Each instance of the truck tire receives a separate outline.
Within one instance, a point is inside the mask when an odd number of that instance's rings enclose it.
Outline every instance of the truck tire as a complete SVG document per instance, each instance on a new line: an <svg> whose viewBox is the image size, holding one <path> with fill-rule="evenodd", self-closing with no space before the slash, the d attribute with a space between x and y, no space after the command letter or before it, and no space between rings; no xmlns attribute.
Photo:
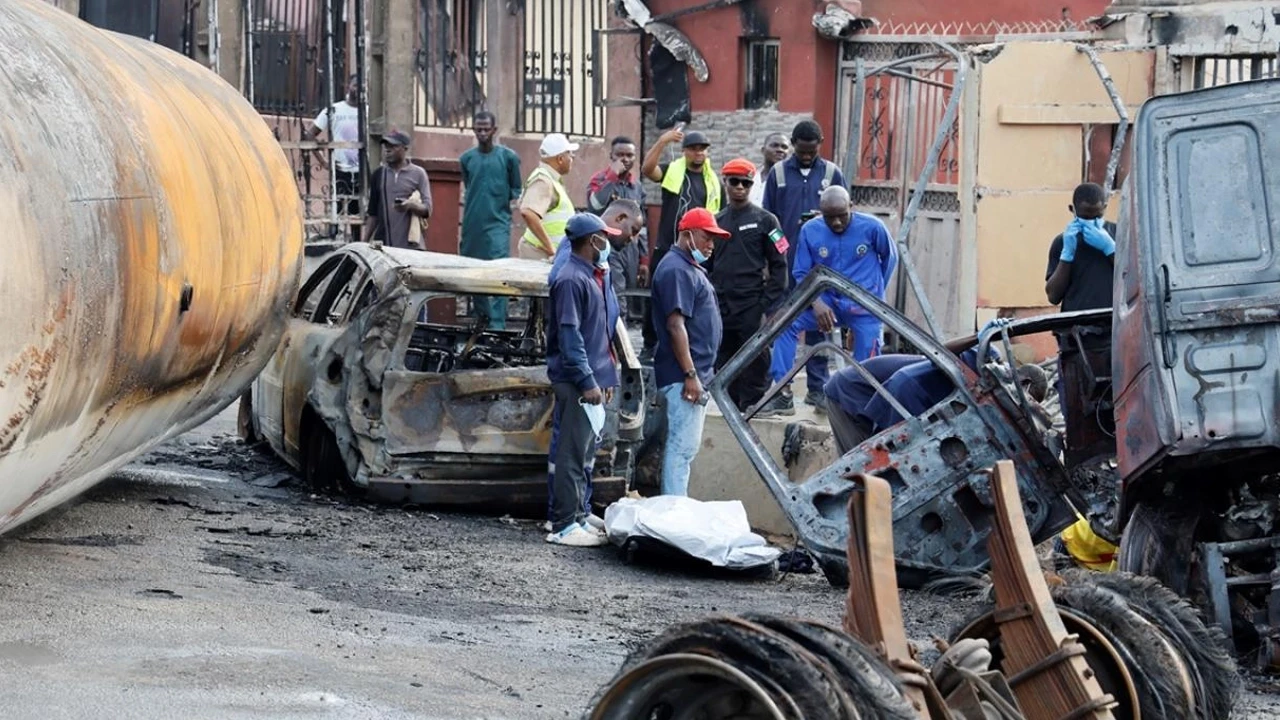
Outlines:
<svg viewBox="0 0 1280 720"><path fill-rule="evenodd" d="M1121 571L1153 577L1179 596L1186 597L1190 586L1195 544L1195 531L1201 517L1198 511L1174 507L1171 503L1138 502L1122 534L1119 550L1118 566Z"/></svg>

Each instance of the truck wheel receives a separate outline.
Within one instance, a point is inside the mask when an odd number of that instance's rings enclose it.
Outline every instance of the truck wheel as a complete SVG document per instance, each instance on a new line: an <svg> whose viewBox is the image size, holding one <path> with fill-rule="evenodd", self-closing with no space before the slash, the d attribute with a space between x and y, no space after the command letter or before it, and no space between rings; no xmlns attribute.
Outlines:
<svg viewBox="0 0 1280 720"><path fill-rule="evenodd" d="M1174 507L1170 504L1137 503L1123 532L1119 549L1118 567L1121 571L1153 577L1180 596L1186 597L1189 591L1195 542L1195 531L1200 519L1199 512Z"/></svg>

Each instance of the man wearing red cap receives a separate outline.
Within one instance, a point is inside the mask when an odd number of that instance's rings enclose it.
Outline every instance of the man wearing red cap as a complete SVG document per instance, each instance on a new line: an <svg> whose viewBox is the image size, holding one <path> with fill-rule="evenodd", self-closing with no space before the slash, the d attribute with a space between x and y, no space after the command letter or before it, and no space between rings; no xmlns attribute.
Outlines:
<svg viewBox="0 0 1280 720"><path fill-rule="evenodd" d="M659 263L653 275L651 302L653 329L657 337L653 363L655 383L666 400L667 430L661 482L662 494L687 496L690 466L700 446L708 396L704 386L711 381L722 336L722 322L714 287L702 266L714 253L715 239L728 237L729 233L719 227L713 215L704 208L695 208L685 213L677 225L677 237L671 249Z"/></svg>
<svg viewBox="0 0 1280 720"><path fill-rule="evenodd" d="M716 291L724 332L715 367L718 372L758 330L765 314L785 293L787 285L787 241L776 217L750 200L757 171L754 164L741 157L727 162L722 169L730 205L716 216L716 223L730 234L716 244L716 251L707 268ZM752 362L727 390L739 409L745 410L760 400L768 386L769 356L762 354Z"/></svg>

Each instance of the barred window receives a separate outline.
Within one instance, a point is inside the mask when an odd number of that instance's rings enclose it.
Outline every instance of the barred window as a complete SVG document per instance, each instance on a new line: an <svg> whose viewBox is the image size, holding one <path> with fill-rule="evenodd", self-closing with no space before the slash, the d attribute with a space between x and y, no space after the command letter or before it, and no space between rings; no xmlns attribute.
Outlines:
<svg viewBox="0 0 1280 720"><path fill-rule="evenodd" d="M750 40L745 45L744 79L743 83L744 91L743 108L748 109L757 109L769 107L776 107L779 99L779 71L780 43L775 38L766 40Z"/></svg>

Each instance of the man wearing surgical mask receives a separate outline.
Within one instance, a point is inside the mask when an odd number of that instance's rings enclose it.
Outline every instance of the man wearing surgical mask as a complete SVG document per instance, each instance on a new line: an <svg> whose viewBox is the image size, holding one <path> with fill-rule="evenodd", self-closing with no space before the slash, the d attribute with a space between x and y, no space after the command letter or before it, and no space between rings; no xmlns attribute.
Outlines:
<svg viewBox="0 0 1280 720"><path fill-rule="evenodd" d="M545 540L549 543L575 547L597 547L607 542L603 533L588 524L584 507L588 481L587 470L602 426L604 404L620 381L611 344L615 325L609 322L611 304L616 309L616 300L604 274L610 248L609 237L620 233L592 214L582 213L571 216L566 225L564 242L569 242L572 254L550 285L546 328L548 374L555 396L555 422L559 428L554 460L551 529Z"/></svg>
<svg viewBox="0 0 1280 720"><path fill-rule="evenodd" d="M652 286L652 324L657 337L653 363L655 383L666 400L667 430L661 482L662 494L687 496L690 466L700 446L708 398L705 387L711 380L723 332L722 322L715 289L702 265L712 256L716 239L730 237L729 233L718 226L715 218L706 208L693 208L679 219L676 241L654 271Z"/></svg>

